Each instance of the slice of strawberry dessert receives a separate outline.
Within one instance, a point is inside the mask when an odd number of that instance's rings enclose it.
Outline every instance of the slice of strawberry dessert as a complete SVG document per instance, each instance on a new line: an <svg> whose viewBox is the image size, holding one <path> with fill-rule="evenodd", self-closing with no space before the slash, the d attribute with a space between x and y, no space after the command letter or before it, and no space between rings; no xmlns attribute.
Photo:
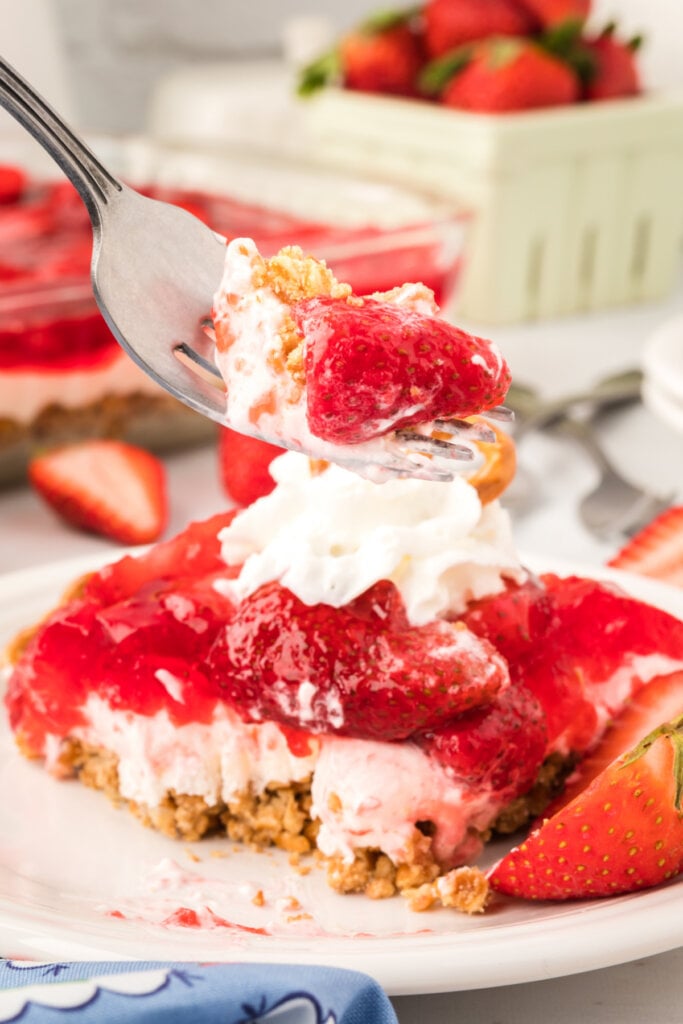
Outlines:
<svg viewBox="0 0 683 1024"><path fill-rule="evenodd" d="M470 335L439 317L433 293L422 284L406 284L389 292L363 297L353 295L349 285L338 282L326 265L294 246L285 248L268 260L262 257L251 239L241 238L228 244L223 279L214 301L213 317L217 348L216 361L227 388L227 419L234 428L318 457L345 464L359 472L382 480L382 467L399 474L432 476L435 455L420 454L412 440L399 432L407 428L427 438L437 437L434 420L458 420L491 410L502 402L510 384L510 371L494 343ZM440 459L443 475L451 475L462 466L453 460Z"/></svg>
<svg viewBox="0 0 683 1024"><path fill-rule="evenodd" d="M194 839L216 830L260 846L274 844L294 854L319 850L334 889L380 898L402 890L418 909L436 901L471 912L484 909L489 883L473 862L493 830L510 831L541 810L581 755L594 748L612 716L651 679L683 668L683 623L626 595L613 585L588 580L529 577L514 550L507 513L461 476L448 483L399 478L379 486L337 466L324 467L289 452L271 463L276 489L241 512L216 517L137 557L126 557L83 580L51 615L14 645L6 703L18 745L57 776L74 774L128 805L145 822L172 836Z"/></svg>

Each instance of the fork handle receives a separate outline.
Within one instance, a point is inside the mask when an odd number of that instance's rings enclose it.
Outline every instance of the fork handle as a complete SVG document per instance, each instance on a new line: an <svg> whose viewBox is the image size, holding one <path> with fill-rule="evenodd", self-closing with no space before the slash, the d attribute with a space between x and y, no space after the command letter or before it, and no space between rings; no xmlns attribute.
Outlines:
<svg viewBox="0 0 683 1024"><path fill-rule="evenodd" d="M579 443L590 455L599 469L606 473L616 473L615 468L598 441L591 427L583 421L569 417L565 417L553 427L554 432L569 436Z"/></svg>
<svg viewBox="0 0 683 1024"><path fill-rule="evenodd" d="M43 147L62 169L79 193L87 208L93 224L100 226L105 207L123 188L122 184L105 168L91 151L63 120L18 72L0 56L0 103Z"/></svg>

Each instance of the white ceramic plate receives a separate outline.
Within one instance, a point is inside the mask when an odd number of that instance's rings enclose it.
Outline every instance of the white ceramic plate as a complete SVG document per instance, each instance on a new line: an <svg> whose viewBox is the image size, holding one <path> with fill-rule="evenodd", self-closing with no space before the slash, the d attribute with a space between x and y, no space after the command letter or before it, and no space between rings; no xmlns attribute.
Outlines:
<svg viewBox="0 0 683 1024"><path fill-rule="evenodd" d="M0 736L0 956L57 960L136 958L171 960L248 961L329 964L366 971L394 995L479 988L538 980L600 968L675 948L683 943L683 882L626 897L581 903L537 905L511 901L480 917L469 918L451 911L411 914L400 899L373 902L361 897L340 897L328 889L318 868L300 876L289 867L285 855L237 850L223 838L185 845L145 829L126 811L112 807L102 795L73 782L58 782L17 753L3 715ZM44 612L70 580L98 563L81 559L0 578L0 643ZM598 575L620 580L630 592L683 617L683 592L635 577L607 571ZM198 909L209 906L224 922L217 927L188 928L161 922L183 906ZM533 568L594 575L585 566L537 564L527 559ZM256 907L252 896L261 888L266 904ZM502 850L487 852L489 862Z"/></svg>

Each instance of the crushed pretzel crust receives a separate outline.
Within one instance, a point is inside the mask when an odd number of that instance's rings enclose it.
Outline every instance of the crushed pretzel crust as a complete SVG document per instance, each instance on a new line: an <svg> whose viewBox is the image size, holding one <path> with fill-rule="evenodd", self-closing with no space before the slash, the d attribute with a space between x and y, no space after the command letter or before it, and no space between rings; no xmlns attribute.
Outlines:
<svg viewBox="0 0 683 1024"><path fill-rule="evenodd" d="M421 912L431 909L436 906L455 909L470 915L483 912L489 900L489 885L486 876L479 868L468 866L453 869L435 880L404 892L411 910Z"/></svg>
<svg viewBox="0 0 683 1024"><path fill-rule="evenodd" d="M286 246L271 258L260 257L254 269L252 283L255 288L267 287L284 303L289 306L303 299L324 295L340 299L350 299L352 290L350 285L338 282L324 261L305 254L299 246ZM287 315L279 331L282 347L276 358L277 368L284 367L296 383L302 387L305 379L304 360L304 341L291 316Z"/></svg>
<svg viewBox="0 0 683 1024"><path fill-rule="evenodd" d="M259 849L274 846L290 853L290 862L299 870L299 856L314 853L325 868L328 884L340 894L358 893L372 899L384 899L400 894L405 897L411 910L425 911L437 906L455 909L468 914L480 913L485 909L489 896L488 882L483 872L477 867L459 867L444 873L433 855L429 828L424 823L414 829L402 863L397 864L378 849L359 849L350 863L339 856L326 857L315 848L319 822L311 817L310 781L286 784L271 783L259 796L245 791L230 801L209 806L203 798L168 791L159 807L151 808L125 799L120 794L117 757L109 751L84 745L81 741L71 738L63 742L55 773L62 776L75 775L86 785L101 790L116 804L124 804L145 824L172 838L193 842L211 833L223 833L231 840ZM491 831L512 831L540 813L560 787L570 768L567 762L554 756L543 766L537 784L528 796L515 801L499 817Z"/></svg>

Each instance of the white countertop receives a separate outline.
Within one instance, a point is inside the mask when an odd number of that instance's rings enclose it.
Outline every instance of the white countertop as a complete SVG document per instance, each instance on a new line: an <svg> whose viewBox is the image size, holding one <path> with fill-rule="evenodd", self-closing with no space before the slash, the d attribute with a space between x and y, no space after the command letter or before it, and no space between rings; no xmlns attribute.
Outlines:
<svg viewBox="0 0 683 1024"><path fill-rule="evenodd" d="M671 1024L682 1017L679 1002L683 972L683 949L626 965L560 979L472 992L399 998L394 1001L401 1024L444 1024L455 1021L470 1024L534 1024L543 1020L559 1024ZM492 332L502 348L518 381L535 385L549 398L576 389L608 373L637 365L644 341L660 323L683 310L683 286L668 302L657 305ZM616 544L598 542L584 531L576 514L576 499L595 482L595 471L580 449L568 440L531 435L520 444L519 463L536 480L538 502L532 511L516 520L517 541L522 551L574 560L588 566L602 564L616 548ZM57 521L27 488L0 492L0 571L18 570L58 559L107 550L107 542L71 531ZM632 479L663 491L675 489L683 501L683 435L675 435L641 407L631 407L606 419L603 438L609 451ZM206 448L166 458L170 487L171 533L182 528L189 520L205 517L227 504L219 486L215 451Z"/></svg>

